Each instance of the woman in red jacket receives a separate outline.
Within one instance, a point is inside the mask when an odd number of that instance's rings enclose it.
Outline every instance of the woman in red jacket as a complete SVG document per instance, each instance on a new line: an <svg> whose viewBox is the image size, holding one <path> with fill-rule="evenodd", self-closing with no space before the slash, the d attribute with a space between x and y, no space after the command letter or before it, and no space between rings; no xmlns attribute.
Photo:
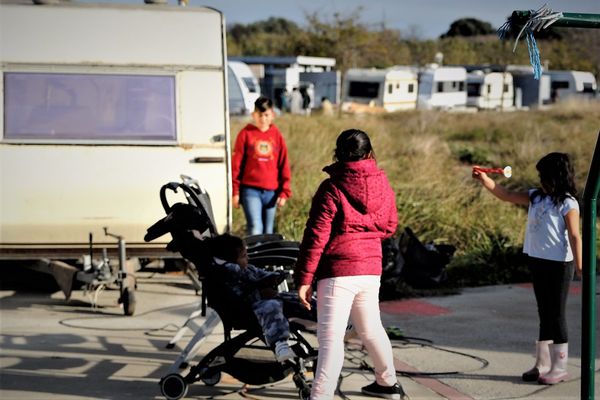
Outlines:
<svg viewBox="0 0 600 400"><path fill-rule="evenodd" d="M232 202L234 207L238 209L242 205L247 221L247 234L252 235L273 233L276 206L281 208L291 195L291 176L286 143L279 129L272 123L274 118L273 104L271 100L261 96L255 103L255 109L252 115L255 124L247 124L237 136L232 157L232 181L233 191Z"/></svg>
<svg viewBox="0 0 600 400"><path fill-rule="evenodd" d="M391 344L381 322L378 298L382 268L382 252L381 241L394 233L397 225L397 212L394 193L383 170L378 168L368 135L363 131L352 129L341 132L336 142L335 163L323 169L331 176L323 181L315 194L300 249L300 254L294 273L300 298L305 307L310 308L313 280L317 281L317 302L319 355L311 395L311 400L333 399L334 393L344 360L344 335L349 317L373 361L376 381L362 388L363 393L374 396L399 400L408 398L397 381Z"/></svg>

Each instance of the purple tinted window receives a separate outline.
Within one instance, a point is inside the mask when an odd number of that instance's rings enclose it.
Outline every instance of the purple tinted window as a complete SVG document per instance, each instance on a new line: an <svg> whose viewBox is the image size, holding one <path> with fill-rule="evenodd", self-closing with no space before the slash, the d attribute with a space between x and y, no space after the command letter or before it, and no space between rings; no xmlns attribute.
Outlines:
<svg viewBox="0 0 600 400"><path fill-rule="evenodd" d="M6 139L36 139L128 141L137 140L159 141L176 139L175 99L174 76L124 75L38 73L4 73L4 118Z"/></svg>

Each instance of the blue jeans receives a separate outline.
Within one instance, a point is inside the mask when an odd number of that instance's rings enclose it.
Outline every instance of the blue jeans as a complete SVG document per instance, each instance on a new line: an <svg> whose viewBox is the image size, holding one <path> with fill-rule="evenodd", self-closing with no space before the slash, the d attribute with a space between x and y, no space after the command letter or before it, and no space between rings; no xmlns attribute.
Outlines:
<svg viewBox="0 0 600 400"><path fill-rule="evenodd" d="M268 234L273 233L277 197L275 191L270 190L266 190L245 186L240 187L240 202L243 208L247 223L247 235Z"/></svg>

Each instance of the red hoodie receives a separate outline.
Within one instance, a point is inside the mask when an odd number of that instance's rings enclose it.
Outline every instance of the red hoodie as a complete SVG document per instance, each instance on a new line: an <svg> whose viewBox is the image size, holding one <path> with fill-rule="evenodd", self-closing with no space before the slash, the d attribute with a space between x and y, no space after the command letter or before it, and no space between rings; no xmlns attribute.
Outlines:
<svg viewBox="0 0 600 400"><path fill-rule="evenodd" d="M298 285L311 284L314 278L318 280L331 277L365 275L382 275L382 260L381 241L395 232L398 220L395 195L383 170L378 168L375 160L368 159L354 162L336 163L324 168L331 177L322 182L314 197L300 248L300 254L295 269L295 280Z"/></svg>
<svg viewBox="0 0 600 400"><path fill-rule="evenodd" d="M291 195L291 174L286 143L281 133L275 125L271 124L268 130L264 132L260 131L256 126L248 123L237 136L232 156L232 175L233 195L239 195L240 185L250 186L256 188L277 191L279 196L288 199Z"/></svg>

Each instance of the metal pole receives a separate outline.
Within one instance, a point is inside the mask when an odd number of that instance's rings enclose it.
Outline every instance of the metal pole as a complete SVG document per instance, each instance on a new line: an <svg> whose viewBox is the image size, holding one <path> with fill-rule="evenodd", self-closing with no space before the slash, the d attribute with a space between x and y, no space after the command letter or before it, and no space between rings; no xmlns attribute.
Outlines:
<svg viewBox="0 0 600 400"><path fill-rule="evenodd" d="M595 337L596 289L596 221L597 199L600 188L600 132L599 132L585 187L583 198L584 205L583 214L582 238L583 244L583 272L582 276L583 282L582 305L582 343L581 354L582 358L581 377L581 399L593 400L595 396Z"/></svg>
<svg viewBox="0 0 600 400"><path fill-rule="evenodd" d="M574 13L570 13L564 12L562 17L551 25L553 27L565 27L588 28L593 28L600 29L600 14ZM532 12L528 10L514 10L511 16L512 21L517 25L522 25L526 23L531 16Z"/></svg>

